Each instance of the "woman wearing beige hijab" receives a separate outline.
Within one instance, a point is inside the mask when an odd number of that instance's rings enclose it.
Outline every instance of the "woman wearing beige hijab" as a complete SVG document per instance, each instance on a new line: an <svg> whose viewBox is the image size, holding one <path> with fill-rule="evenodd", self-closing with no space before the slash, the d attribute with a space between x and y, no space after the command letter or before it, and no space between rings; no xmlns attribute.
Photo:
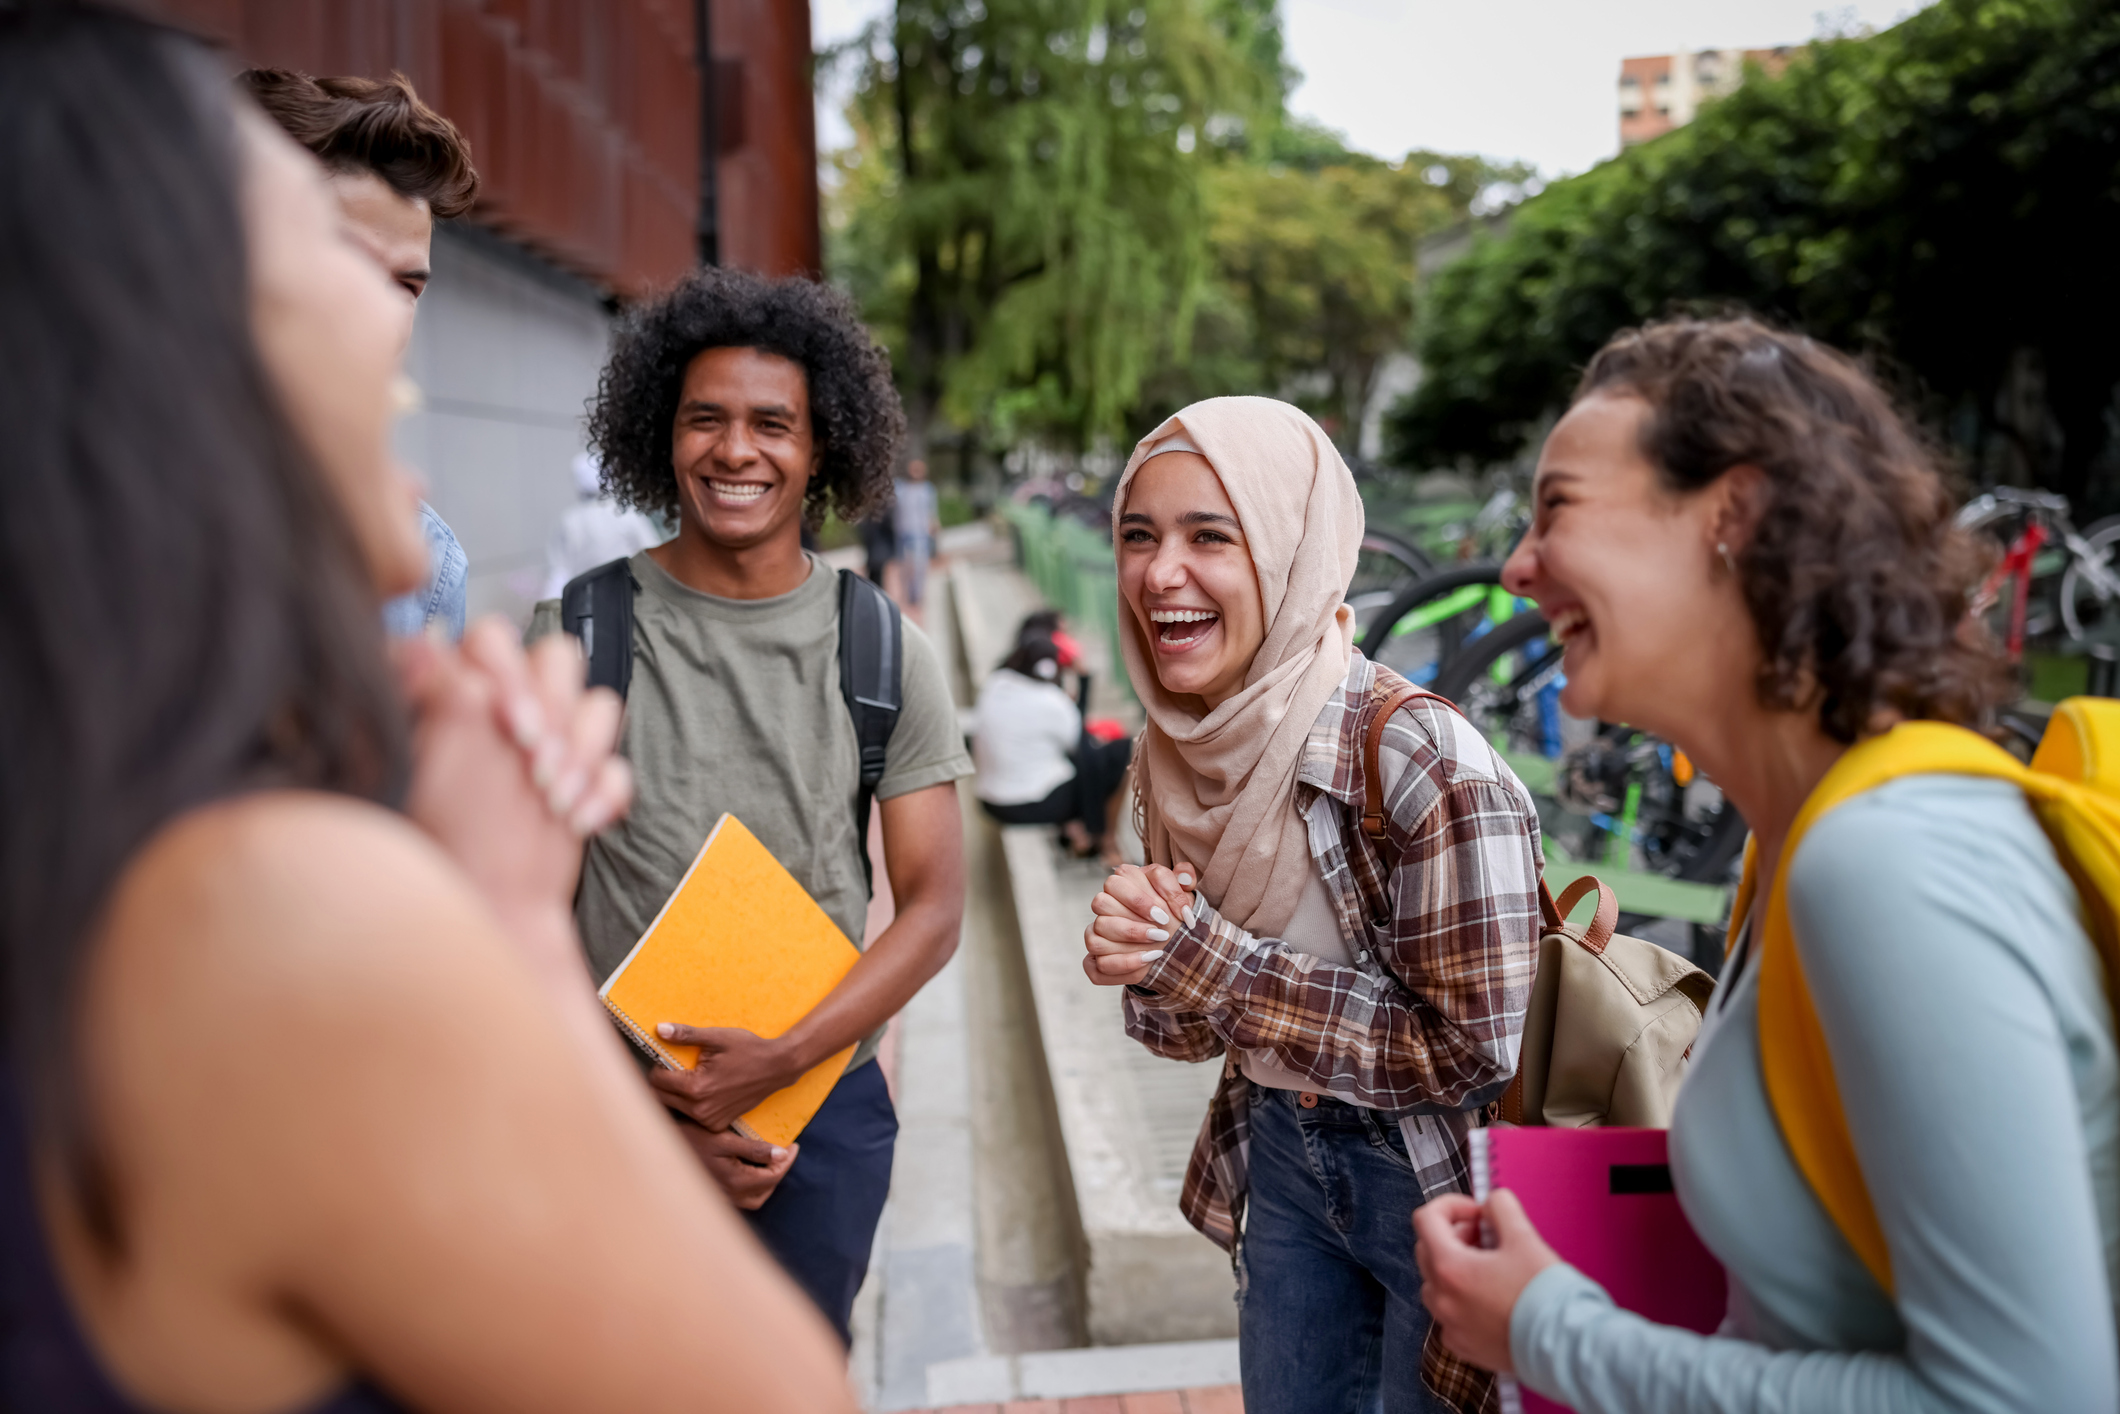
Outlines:
<svg viewBox="0 0 2120 1414"><path fill-rule="evenodd" d="M1150 867L1118 870L1095 903L1084 968L1094 983L1123 986L1127 1031L1159 1055L1189 1062L1224 1056L1224 1072L1190 1164L1180 1206L1195 1226L1238 1258L1242 1377L1247 1413L1432 1408L1416 1374L1427 1325L1407 1217L1424 1199L1464 1188L1463 1142L1472 1112L1498 1094L1514 1071L1538 925L1536 814L1527 793L1476 732L1444 704L1420 697L1392 711L1381 736L1384 839L1363 833L1363 734L1404 684L1357 653L1343 594L1354 570L1364 515L1350 473L1324 433L1296 407L1264 398L1219 398L1184 408L1139 444L1118 486L1113 516L1127 669L1150 718L1137 756L1139 811Z"/></svg>

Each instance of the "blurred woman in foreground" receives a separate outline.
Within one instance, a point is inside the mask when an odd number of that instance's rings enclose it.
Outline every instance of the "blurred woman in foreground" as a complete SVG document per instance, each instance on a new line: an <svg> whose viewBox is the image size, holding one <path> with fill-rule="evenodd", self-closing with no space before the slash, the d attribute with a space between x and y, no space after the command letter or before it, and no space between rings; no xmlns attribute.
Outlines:
<svg viewBox="0 0 2120 1414"><path fill-rule="evenodd" d="M0 11L0 760L0 936L6 1052L0 1060L0 1405L10 1409L361 1410L381 1409L846 1408L842 1367L827 1330L748 1239L638 1082L586 986L568 912L580 841L626 801L624 769L610 761L616 702L585 698L563 647L527 663L488 631L463 661L429 644L407 673L417 732L386 666L377 603L417 583L424 565L412 490L386 451L396 328L386 277L341 232L317 166L260 116L231 106L224 74L191 42L106 11L37 4Z"/></svg>
<svg viewBox="0 0 2120 1414"><path fill-rule="evenodd" d="M1748 321L1679 321L1620 334L1597 356L1539 459L1533 525L1504 568L1509 589L1535 599L1566 647L1568 711L1642 727L1682 746L1754 825L1754 896L1695 1050L1669 1135L1672 1179L1687 1216L1730 1274L1729 1316L1718 1338L1656 1325L1622 1310L1543 1242L1506 1190L1485 1205L1499 1247L1478 1247L1479 1206L1459 1195L1429 1203L1415 1218L1427 1298L1450 1349L1585 1414L1741 1411L2108 1411L2120 1404L2113 1296L2120 1232L2120 1078L2106 977L2081 923L2077 892L2016 783L1937 773L1892 779L1819 816L1785 859L1797 814L1850 747L1908 720L1975 723L2008 689L1996 655L1961 629L1978 566L1930 454L1864 372L1836 353ZM1770 1037L1761 938L1778 869L1803 978L1816 1012L1882 1249L1843 1234L1797 1156L1762 1069L1762 1039Z"/></svg>

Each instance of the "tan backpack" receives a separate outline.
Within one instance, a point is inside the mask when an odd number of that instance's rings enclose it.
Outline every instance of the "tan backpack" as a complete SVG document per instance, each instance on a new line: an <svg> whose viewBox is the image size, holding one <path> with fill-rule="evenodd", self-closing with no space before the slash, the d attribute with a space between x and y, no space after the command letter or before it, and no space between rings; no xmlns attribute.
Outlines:
<svg viewBox="0 0 2120 1414"><path fill-rule="evenodd" d="M1613 1125L1668 1128L1676 1094L1714 986L1712 979L1690 961L1651 942L1615 933L1619 906L1612 888L1586 874L1567 886L1558 901L1540 880L1543 925L1534 984L1524 1027L1518 1072L1502 1098L1489 1108L1490 1117L1507 1123L1574 1127ZM1378 754L1384 725L1404 703L1423 697L1455 705L1380 668L1375 691L1380 703L1365 732L1363 832L1381 844L1386 828ZM1567 915L1594 888L1599 902L1588 924L1570 924Z"/></svg>

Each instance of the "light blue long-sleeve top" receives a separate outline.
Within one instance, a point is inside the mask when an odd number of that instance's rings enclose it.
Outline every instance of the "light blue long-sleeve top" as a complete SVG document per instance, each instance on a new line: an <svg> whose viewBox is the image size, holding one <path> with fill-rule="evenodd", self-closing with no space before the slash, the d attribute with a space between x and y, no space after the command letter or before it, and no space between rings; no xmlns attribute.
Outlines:
<svg viewBox="0 0 2120 1414"><path fill-rule="evenodd" d="M1674 1185L1690 1221L1730 1273L1730 1315L1714 1338L1656 1325L1613 1306L1603 1290L1569 1266L1549 1267L1523 1291L1510 1320L1511 1355L1522 1383L1585 1414L1888 1411L2113 1411L2120 1408L2120 1354L2112 1294L2120 1287L2120 1070L2103 969L2080 923L2078 896L2018 789L2009 783L1932 775L1895 781L1843 805L1812 827L1788 866L1790 916L1858 1155L1891 1254L1896 1300L1870 1277L1797 1170L1767 1102L1759 1061L1756 958L1751 948L1714 1002L1677 1104L1669 1144Z"/></svg>

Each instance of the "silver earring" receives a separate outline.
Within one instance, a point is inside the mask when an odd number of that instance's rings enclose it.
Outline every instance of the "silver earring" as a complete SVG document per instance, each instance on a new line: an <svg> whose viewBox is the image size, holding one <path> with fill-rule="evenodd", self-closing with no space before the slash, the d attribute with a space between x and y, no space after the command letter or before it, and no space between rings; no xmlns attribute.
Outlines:
<svg viewBox="0 0 2120 1414"><path fill-rule="evenodd" d="M1726 570L1733 575L1736 573L1736 566L1731 552L1727 544L1723 542L1718 542L1716 549Z"/></svg>

